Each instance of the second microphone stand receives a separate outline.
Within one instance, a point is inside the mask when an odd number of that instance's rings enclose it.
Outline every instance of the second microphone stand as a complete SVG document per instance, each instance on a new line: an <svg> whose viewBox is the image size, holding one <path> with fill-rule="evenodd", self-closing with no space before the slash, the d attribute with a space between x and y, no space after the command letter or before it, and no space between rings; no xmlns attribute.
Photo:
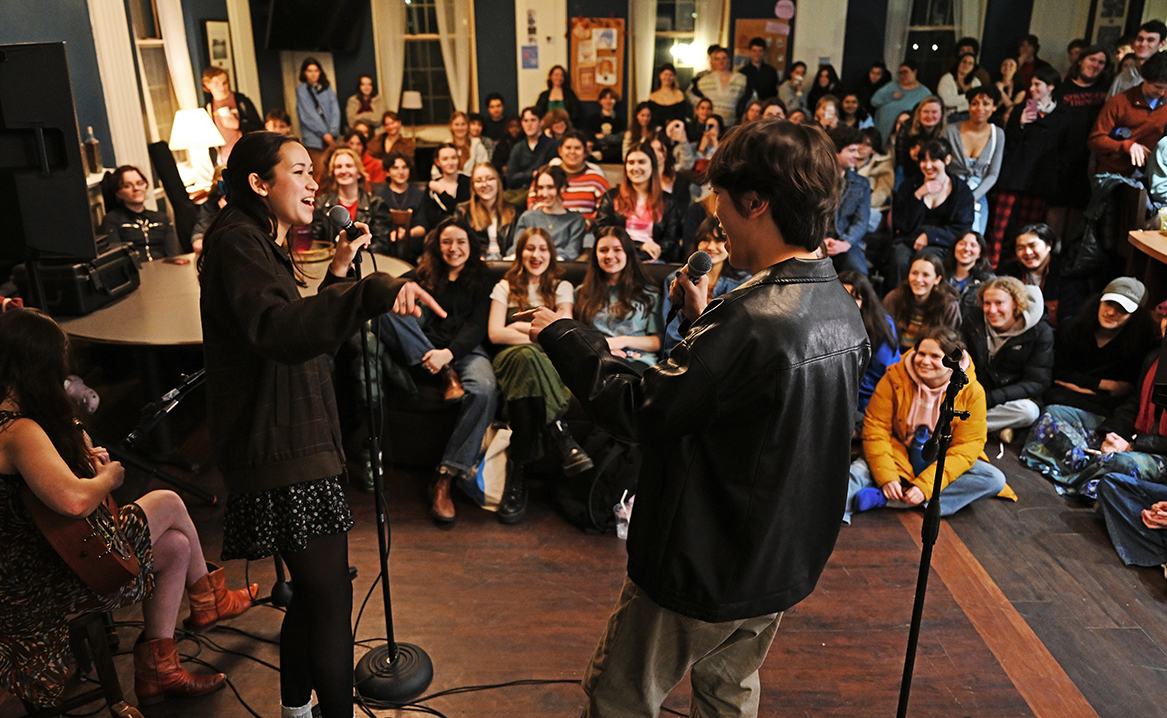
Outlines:
<svg viewBox="0 0 1167 718"><path fill-rule="evenodd" d="M367 333L362 326L361 337L362 360L365 372L365 394L369 432L368 445L377 515L377 530L387 643L372 649L361 658L355 669L356 690L362 697L385 703L403 703L421 694L431 683L433 676L432 661L423 649L413 644L395 642L393 629L388 562L390 546L390 528L382 473L379 414L382 406L374 400L373 382L378 375L377 364L370 351ZM361 275L361 259L359 251L354 260L354 267L358 280Z"/></svg>
<svg viewBox="0 0 1167 718"><path fill-rule="evenodd" d="M898 707L897 718L906 717L924 605L933 549L938 538L941 515L941 504L940 493L946 455L952 439L952 422L955 417L967 421L971 412L955 410L955 398L961 389L968 384L968 378L959 364L961 356L954 358L945 356L942 363L953 372L941 406L939 416L933 435L923 448L925 460L935 460L936 466L932 495L926 506L922 529L922 551Z"/></svg>

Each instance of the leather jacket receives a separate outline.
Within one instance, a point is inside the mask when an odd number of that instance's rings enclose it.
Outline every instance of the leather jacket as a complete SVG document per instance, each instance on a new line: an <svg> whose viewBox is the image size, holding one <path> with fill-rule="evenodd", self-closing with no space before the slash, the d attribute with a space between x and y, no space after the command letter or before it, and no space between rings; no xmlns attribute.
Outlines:
<svg viewBox="0 0 1167 718"><path fill-rule="evenodd" d="M352 221L368 224L373 238L371 243L374 250L387 253L390 246L390 215L388 206L381 196L371 194L362 189L358 192L358 202L355 216L351 217ZM340 204L338 192L334 191L317 198L311 228L313 240L333 243L340 230L330 221L328 213L335 206Z"/></svg>
<svg viewBox="0 0 1167 718"><path fill-rule="evenodd" d="M830 261L792 259L770 267L708 305L667 360L645 370L642 377L627 361L612 357L602 334L574 320L558 320L543 331L538 339L569 388L599 426L620 439L640 443L644 456L628 545L628 576L662 607L702 621L717 622L759 616L788 609L811 593L838 537L847 491L853 412L870 348L857 306L839 282Z"/></svg>

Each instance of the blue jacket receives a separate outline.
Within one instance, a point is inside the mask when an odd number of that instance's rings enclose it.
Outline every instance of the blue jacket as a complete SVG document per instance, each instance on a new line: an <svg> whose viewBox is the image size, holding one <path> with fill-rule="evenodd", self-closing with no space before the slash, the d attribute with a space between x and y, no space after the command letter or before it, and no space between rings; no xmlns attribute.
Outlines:
<svg viewBox="0 0 1167 718"><path fill-rule="evenodd" d="M847 169L844 178L844 184L839 206L835 216L836 238L864 248L864 238L870 218L870 207L871 187L869 182L852 169Z"/></svg>
<svg viewBox="0 0 1167 718"><path fill-rule="evenodd" d="M321 108L318 112L307 83L301 82L296 89L297 111L304 146L311 149L324 149L325 145L323 138L325 134L330 134L339 141L341 114L336 93L330 88L316 91L316 100Z"/></svg>

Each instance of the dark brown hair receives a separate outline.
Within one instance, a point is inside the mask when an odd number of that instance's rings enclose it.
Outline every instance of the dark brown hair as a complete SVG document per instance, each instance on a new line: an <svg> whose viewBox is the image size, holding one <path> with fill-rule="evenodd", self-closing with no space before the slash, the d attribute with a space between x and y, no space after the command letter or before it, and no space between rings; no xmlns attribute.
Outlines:
<svg viewBox="0 0 1167 718"><path fill-rule="evenodd" d="M650 293L655 291L639 259L635 244L625 230L618 227L610 226L597 230L596 244L589 256L587 273L578 290L575 309L576 319L590 325L600 311L607 308L611 316L618 320L623 319L635 310L648 311L652 308ZM627 258L626 264L616 282L617 298L613 304L608 305L608 287L606 274L599 264L599 241L612 236L619 241Z"/></svg>
<svg viewBox="0 0 1167 718"><path fill-rule="evenodd" d="M937 280L928 296L920 306L922 331L928 327L943 326L948 303L959 299L956 291L944 278L944 270L940 258L935 254L921 250L912 257L909 267L918 261L925 261L933 267ZM889 295L891 299L887 308L896 324L897 331L901 336L910 325L912 315L916 308L915 298L910 289L909 280L905 279L899 286L900 291Z"/></svg>
<svg viewBox="0 0 1167 718"><path fill-rule="evenodd" d="M555 309L555 291L563 272L558 263L554 240L546 230L538 227L530 227L520 234L515 245L515 260L504 277L510 288L508 299L509 303L522 309L528 309L529 278L523 265L523 252L530 238L536 235L543 237L549 248L549 259L547 269L539 276L539 293L544 305L551 309Z"/></svg>
<svg viewBox="0 0 1167 718"><path fill-rule="evenodd" d="M430 293L441 293L448 283L449 268L441 252L441 235L447 229L453 227L465 233L469 243L470 253L466 263L459 275L459 280L465 280L464 285L471 291L477 289L484 279L485 271L481 248L476 234L462 216L454 215L444 219L432 230L426 236L422 253L419 259L416 275L418 283Z"/></svg>
<svg viewBox="0 0 1167 718"><path fill-rule="evenodd" d="M838 162L833 144L821 128L770 118L738 128L722 143L710 162L707 177L712 186L725 191L739 212L744 213L744 198L750 191L769 204L770 213L786 244L813 251L819 246L833 220L839 200Z"/></svg>
<svg viewBox="0 0 1167 718"><path fill-rule="evenodd" d="M895 347L899 346L888 314L880 300L878 295L867 276L857 271L849 270L838 274L840 282L851 287L851 295L861 301L859 309L869 341L873 352L885 344Z"/></svg>

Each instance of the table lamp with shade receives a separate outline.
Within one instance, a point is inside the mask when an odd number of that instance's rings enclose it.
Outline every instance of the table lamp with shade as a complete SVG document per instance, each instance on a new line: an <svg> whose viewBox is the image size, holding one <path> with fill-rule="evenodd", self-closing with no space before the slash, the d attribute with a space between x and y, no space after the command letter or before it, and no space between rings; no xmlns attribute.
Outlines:
<svg viewBox="0 0 1167 718"><path fill-rule="evenodd" d="M203 108L176 111L168 144L171 151L189 151L190 162L178 164L185 185L210 184L214 169L210 162L209 154L204 151L211 147L221 147L226 143L209 114Z"/></svg>
<svg viewBox="0 0 1167 718"><path fill-rule="evenodd" d="M420 91L403 91L401 101L401 109L415 111L423 108L422 97ZM411 113L411 133L415 141L416 139L415 114Z"/></svg>

